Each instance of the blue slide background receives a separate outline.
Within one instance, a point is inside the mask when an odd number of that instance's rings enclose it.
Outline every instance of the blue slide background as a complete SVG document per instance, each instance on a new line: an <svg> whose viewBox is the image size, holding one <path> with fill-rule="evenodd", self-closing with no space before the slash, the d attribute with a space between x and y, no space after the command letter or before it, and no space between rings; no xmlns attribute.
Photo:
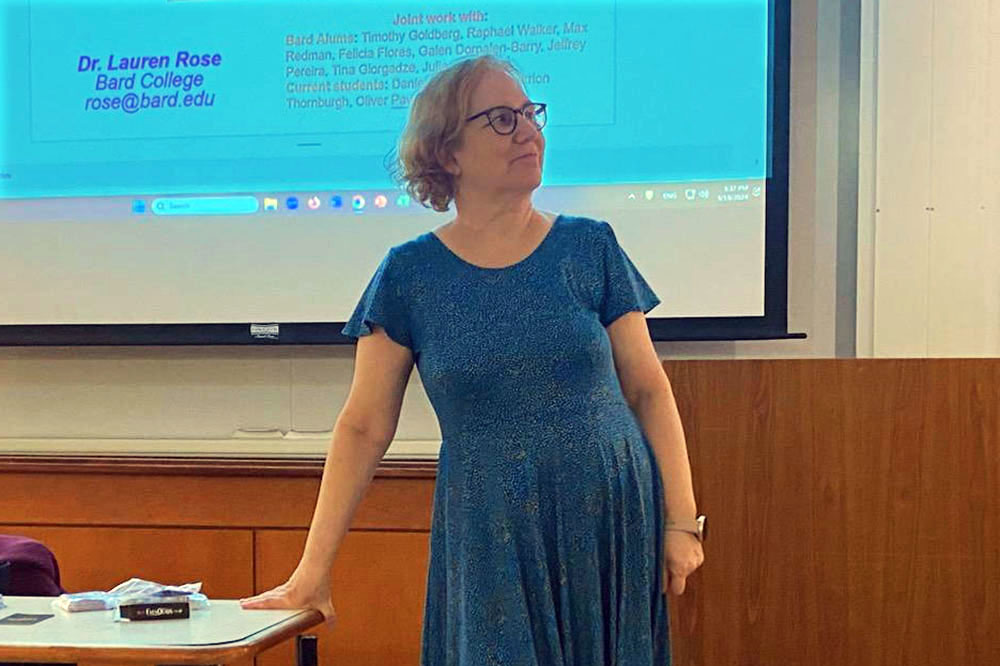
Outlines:
<svg viewBox="0 0 1000 666"><path fill-rule="evenodd" d="M570 3L484 2L474 5L445 2L167 2L163 0L70 1L2 0L0 19L0 198L277 191L391 186L383 164L406 119L405 101L433 65L449 62L475 47L501 49L530 77L529 96L550 105L545 184L549 186L762 178L767 175L767 0L698 0L672 1L594 0ZM133 72L108 72L110 57L168 55L169 67L139 70L131 89L97 90L98 75L127 76ZM294 61L288 55L331 51L338 66L410 66L416 72L384 75L334 74L329 61ZM177 93L175 108L87 109L88 100L162 95ZM288 84L381 82L387 90L288 93ZM142 88L140 80L167 72L204 78L188 90ZM205 67L177 67L178 51L219 56ZM517 36L517 25L554 24L559 35ZM338 100L340 107L290 108L289 98L305 100L316 97ZM403 32L398 43L363 43L362 32ZM316 44L319 33L359 36L355 44ZM501 30L514 25L513 36L472 36L468 29ZM396 14L421 15L423 24L392 26ZM324 75L289 75L289 67L325 67ZM407 55L377 55L378 46L411 50ZM373 49L372 57L344 58L351 49ZM586 25L586 33L565 33L566 22ZM313 44L289 44L288 35L312 37ZM447 55L420 55L420 46L448 51ZM429 15L451 16L454 22L429 24ZM382 106L361 106L365 98L384 98ZM84 55L102 69L84 71ZM411 30L423 31L423 39L413 40ZM392 90L393 78L408 87ZM513 51L514 44L538 53Z"/></svg>

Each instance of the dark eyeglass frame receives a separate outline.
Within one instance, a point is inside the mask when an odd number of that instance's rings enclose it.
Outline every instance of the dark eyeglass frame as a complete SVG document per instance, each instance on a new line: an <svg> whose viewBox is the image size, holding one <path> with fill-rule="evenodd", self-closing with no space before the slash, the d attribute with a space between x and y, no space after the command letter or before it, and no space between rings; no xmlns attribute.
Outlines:
<svg viewBox="0 0 1000 666"><path fill-rule="evenodd" d="M533 126L539 131L544 127L547 121L547 103L528 102L523 105L519 110L508 106L502 105L495 106L475 114L466 118L466 122L470 122L485 115L490 126L498 135L505 136L513 134L517 128L519 115L527 118L526 112L530 106L535 108L535 117L540 113L546 117L541 124L532 121ZM494 123L493 113L501 110L508 111L513 114L514 122L510 131L505 132L498 129Z"/></svg>

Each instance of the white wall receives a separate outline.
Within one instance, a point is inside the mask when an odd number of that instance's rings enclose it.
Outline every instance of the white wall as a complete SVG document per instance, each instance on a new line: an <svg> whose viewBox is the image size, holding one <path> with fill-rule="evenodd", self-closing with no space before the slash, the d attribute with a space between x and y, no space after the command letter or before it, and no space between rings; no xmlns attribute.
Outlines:
<svg viewBox="0 0 1000 666"><path fill-rule="evenodd" d="M1000 128L1000 3L992 0L868 0L864 13L862 132L862 182L869 183L859 200L859 355L905 357L998 356L1000 346Z"/></svg>
<svg viewBox="0 0 1000 666"><path fill-rule="evenodd" d="M346 396L352 372L352 347L248 348L0 348L0 451L95 451L313 453L325 450L326 438L269 437L231 440L236 430L316 431L329 429ZM657 344L658 353L667 358L826 357L835 356L837 316L853 315L853 303L837 303L838 156L840 151L841 5L837 0L804 0L793 2L789 304L789 330L806 332L809 338L801 341ZM415 374L407 396L392 452L433 454L440 436L432 410Z"/></svg>

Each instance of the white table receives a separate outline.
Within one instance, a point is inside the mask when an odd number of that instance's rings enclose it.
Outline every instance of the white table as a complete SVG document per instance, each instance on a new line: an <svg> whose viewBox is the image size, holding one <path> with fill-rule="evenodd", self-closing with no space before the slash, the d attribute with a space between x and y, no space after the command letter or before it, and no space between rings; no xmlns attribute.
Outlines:
<svg viewBox="0 0 1000 666"><path fill-rule="evenodd" d="M114 611L97 611L68 613L52 607L50 597L4 597L5 608L0 608L0 620L16 613L54 615L36 624L24 626L0 625L0 661L42 662L47 663L101 660L166 664L223 664L253 655L321 623L322 615L316 610L243 610L237 600L210 600L210 609L192 612L189 618L183 619L119 622L113 620ZM298 655L300 664L315 664L314 644L309 656Z"/></svg>

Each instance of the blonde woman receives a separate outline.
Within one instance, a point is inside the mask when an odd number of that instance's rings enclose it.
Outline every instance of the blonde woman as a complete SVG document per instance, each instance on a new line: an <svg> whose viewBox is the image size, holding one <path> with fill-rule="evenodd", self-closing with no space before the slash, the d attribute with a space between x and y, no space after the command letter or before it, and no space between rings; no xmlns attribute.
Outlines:
<svg viewBox="0 0 1000 666"><path fill-rule="evenodd" d="M651 343L644 315L659 302L603 221L543 213L532 206L532 194L540 183L545 150L546 105L529 99L510 64L488 56L462 61L436 75L415 98L399 150L400 170L413 197L440 212L455 208L453 220L387 252L343 332L359 339L352 390L338 419L307 544L298 567L287 583L243 603L249 608L313 606L332 619L329 571L352 515L394 434L406 382L416 363L443 433L433 511L422 655L425 666L667 665L670 659L666 590L683 593L686 579L704 561L684 435L670 386Z"/></svg>

